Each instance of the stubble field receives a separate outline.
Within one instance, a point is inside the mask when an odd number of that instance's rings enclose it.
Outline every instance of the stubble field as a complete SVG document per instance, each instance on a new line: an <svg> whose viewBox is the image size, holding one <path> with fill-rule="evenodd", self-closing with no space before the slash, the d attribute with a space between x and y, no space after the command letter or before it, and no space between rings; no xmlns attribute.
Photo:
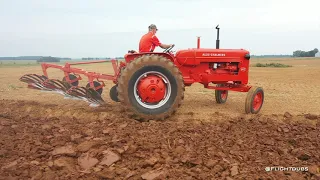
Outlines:
<svg viewBox="0 0 320 180"><path fill-rule="evenodd" d="M113 102L109 99L109 90L112 86L112 82L107 82L102 97L109 103L107 107L91 108L84 102L64 99L61 95L46 93L29 89L19 79L22 75L30 73L42 74L40 66L26 65L0 66L0 169L0 179L190 179L316 179L320 177L320 59L312 58L302 59L253 59L250 64L275 62L294 66L287 68L274 68L250 67L249 84L263 87L265 94L265 101L259 115L244 115L244 106L246 93L230 92L227 103L221 105L215 102L214 91L205 89L199 83L186 88L184 103L175 115L164 121L138 122L130 118L121 109L120 104ZM111 63L79 66L87 70L105 73L112 73ZM265 167L308 167L308 171L266 171ZM62 73L58 70L49 70L49 77L62 79ZM80 85L87 83L85 78Z"/></svg>

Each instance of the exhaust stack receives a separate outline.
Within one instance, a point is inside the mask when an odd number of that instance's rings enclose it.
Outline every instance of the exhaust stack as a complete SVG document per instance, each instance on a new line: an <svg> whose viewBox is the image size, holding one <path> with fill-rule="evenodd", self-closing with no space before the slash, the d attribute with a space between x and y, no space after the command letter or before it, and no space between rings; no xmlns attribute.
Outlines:
<svg viewBox="0 0 320 180"><path fill-rule="evenodd" d="M219 49L220 45L219 34L219 29L220 31L219 25L216 26L217 32L217 36L216 45L216 49Z"/></svg>

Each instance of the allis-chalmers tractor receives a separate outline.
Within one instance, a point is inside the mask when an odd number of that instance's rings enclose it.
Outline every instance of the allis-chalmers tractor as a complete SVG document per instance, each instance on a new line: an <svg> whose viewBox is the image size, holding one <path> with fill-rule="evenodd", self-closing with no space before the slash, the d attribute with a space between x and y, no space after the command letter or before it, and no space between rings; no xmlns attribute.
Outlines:
<svg viewBox="0 0 320 180"><path fill-rule="evenodd" d="M114 101L122 103L123 107L136 119L141 120L163 120L174 114L181 104L184 98L185 87L190 86L195 83L200 83L206 88L215 90L215 98L217 103L221 104L227 102L228 91L248 92L245 102L245 112L254 114L259 112L264 102L264 90L260 87L253 87L248 85L248 78L250 55L247 50L239 49L219 49L219 26L217 26L217 37L215 49L210 49L200 48L200 38L197 39L197 48L193 48L177 51L175 54L171 51L174 45L162 52L158 52L138 53L134 51L130 51L124 56L125 62L115 60L111 60L115 74L110 75L93 72L89 72L82 69L70 67L73 65L108 62L108 60L84 62L72 63L67 63L63 66L45 63L41 64L44 75L26 74L19 79L22 81L28 83L28 87L41 90L56 92L70 98L74 98L83 100L93 105L102 105L106 104L101 95L104 84L103 80L112 80L115 85L110 89L109 96ZM47 68L58 68L64 72L64 76L62 80L54 79L49 79L47 72ZM86 87L79 87L79 82L82 78L81 75L85 76L89 79Z"/></svg>

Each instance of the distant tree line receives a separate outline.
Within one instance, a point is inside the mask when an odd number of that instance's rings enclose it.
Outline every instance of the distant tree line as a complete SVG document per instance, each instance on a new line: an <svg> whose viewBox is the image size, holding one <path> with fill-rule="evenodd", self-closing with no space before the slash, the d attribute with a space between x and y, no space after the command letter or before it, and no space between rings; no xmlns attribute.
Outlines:
<svg viewBox="0 0 320 180"><path fill-rule="evenodd" d="M35 60L40 61L38 60L43 61L45 59L49 60L48 59L48 57L52 57L50 56L45 57L43 56L20 56L18 57L0 57L0 60ZM59 59L60 60L71 60L71 58L65 57L55 57L50 59L53 60L54 60L55 63L56 59L55 58Z"/></svg>
<svg viewBox="0 0 320 180"><path fill-rule="evenodd" d="M277 58L288 57L292 57L292 55L251 55L251 57L262 58Z"/></svg>
<svg viewBox="0 0 320 180"><path fill-rule="evenodd" d="M21 56L17 57L0 57L0 60L37 60L41 58L43 56Z"/></svg>
<svg viewBox="0 0 320 180"><path fill-rule="evenodd" d="M118 57L112 58L108 57L104 58L90 57L87 57L83 58L80 59L84 60L104 60L119 59L124 59L124 57Z"/></svg>
<svg viewBox="0 0 320 180"><path fill-rule="evenodd" d="M320 51L316 48L314 49L309 51L305 51L299 50L293 52L293 57L315 57L315 55Z"/></svg>
<svg viewBox="0 0 320 180"><path fill-rule="evenodd" d="M41 58L36 61L38 62L60 62L60 58L54 57L48 56L50 57L41 57Z"/></svg>
<svg viewBox="0 0 320 180"><path fill-rule="evenodd" d="M82 58L82 60L100 60L105 58L94 58L88 57L86 58Z"/></svg>

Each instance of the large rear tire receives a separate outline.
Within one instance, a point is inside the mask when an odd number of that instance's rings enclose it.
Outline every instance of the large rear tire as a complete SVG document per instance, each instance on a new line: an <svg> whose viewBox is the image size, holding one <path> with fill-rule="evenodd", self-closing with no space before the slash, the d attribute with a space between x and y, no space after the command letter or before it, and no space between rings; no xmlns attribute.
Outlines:
<svg viewBox="0 0 320 180"><path fill-rule="evenodd" d="M163 120L169 117L176 112L176 111L180 106L184 98L184 87L183 78L178 68L168 59L162 56L156 55L143 55L130 62L122 72L119 78L117 90L118 92L118 98L128 112L133 114L132 118L143 121L154 119L155 120Z"/></svg>

